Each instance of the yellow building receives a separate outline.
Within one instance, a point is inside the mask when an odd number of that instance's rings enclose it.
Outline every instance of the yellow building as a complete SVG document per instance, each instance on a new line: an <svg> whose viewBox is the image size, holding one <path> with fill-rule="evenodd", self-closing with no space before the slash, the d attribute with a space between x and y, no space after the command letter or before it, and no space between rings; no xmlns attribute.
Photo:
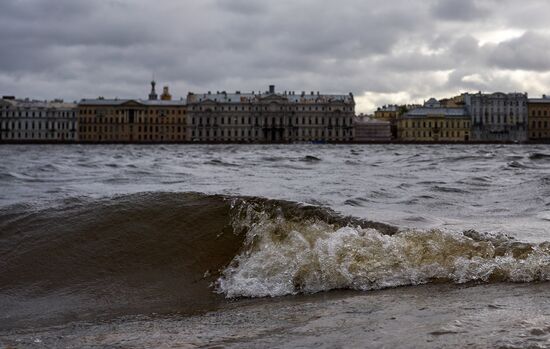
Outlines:
<svg viewBox="0 0 550 349"><path fill-rule="evenodd" d="M186 142L186 104L185 100L175 101L170 100L165 96L166 100L157 100L153 81L151 93L148 100L134 99L84 99L78 105L79 136L81 142L106 143L129 142L139 143L160 142L166 143L173 142ZM169 90L165 89L166 95Z"/></svg>
<svg viewBox="0 0 550 349"><path fill-rule="evenodd" d="M543 97L539 99L528 99L528 136L529 140L538 141L543 140L550 141L550 97L543 94Z"/></svg>
<svg viewBox="0 0 550 349"><path fill-rule="evenodd" d="M452 108L460 108L465 106L465 99L464 94L457 96L440 100L441 107Z"/></svg>
<svg viewBox="0 0 550 349"><path fill-rule="evenodd" d="M404 141L427 142L464 142L470 140L470 127L471 117L465 108L443 108L438 101L431 99L421 108L414 109L404 114L398 121L398 139Z"/></svg>
<svg viewBox="0 0 550 349"><path fill-rule="evenodd" d="M396 105L384 105L383 107L379 107L374 113L374 119L384 121L388 121L392 122L396 120L399 115L399 113L400 107Z"/></svg>

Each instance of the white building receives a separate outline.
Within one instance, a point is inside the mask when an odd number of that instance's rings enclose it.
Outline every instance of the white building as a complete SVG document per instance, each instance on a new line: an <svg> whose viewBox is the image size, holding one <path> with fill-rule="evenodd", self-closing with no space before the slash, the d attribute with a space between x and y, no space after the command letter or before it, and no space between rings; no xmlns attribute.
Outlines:
<svg viewBox="0 0 550 349"><path fill-rule="evenodd" d="M229 93L223 92L198 94L190 93L187 98L188 124L188 140L200 142L224 142L269 143L307 142L349 142L353 140L353 118L355 114L355 102L352 94L346 95L327 95L313 92L297 94L293 92L276 93L273 84L268 91L255 93Z"/></svg>
<svg viewBox="0 0 550 349"><path fill-rule="evenodd" d="M465 103L472 117L472 140L477 141L523 141L527 140L528 97L526 93L503 93L483 94L480 92L476 94L465 94Z"/></svg>
<svg viewBox="0 0 550 349"><path fill-rule="evenodd" d="M22 100L11 97L3 97L0 101L0 142L72 142L78 140L77 123L77 112L76 105L72 103L65 103L61 100L47 101L39 101L26 99Z"/></svg>

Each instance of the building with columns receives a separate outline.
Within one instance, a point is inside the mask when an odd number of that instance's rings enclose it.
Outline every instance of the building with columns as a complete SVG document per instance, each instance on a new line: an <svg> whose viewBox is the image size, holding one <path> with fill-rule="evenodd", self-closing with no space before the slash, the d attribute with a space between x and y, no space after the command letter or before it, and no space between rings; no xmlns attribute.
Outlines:
<svg viewBox="0 0 550 349"><path fill-rule="evenodd" d="M47 101L43 101L24 99L19 99L9 96L4 96L0 101L0 142L11 142L15 143L22 142L36 143L67 142L74 142L78 140L77 123L77 114L76 104L70 103L66 103L61 100Z"/></svg>
<svg viewBox="0 0 550 349"><path fill-rule="evenodd" d="M140 143L170 143L185 142L187 133L186 110L186 100L172 100L167 87L164 88L164 92L159 100L155 88L156 83L151 81L151 91L147 100L139 99L106 99L102 98L94 99L83 99L78 104L79 133L81 142L102 143L117 143L121 142Z"/></svg>
<svg viewBox="0 0 550 349"><path fill-rule="evenodd" d="M472 140L477 141L523 141L527 140L527 130L528 126L527 121L527 106L528 98L527 93L503 93L483 94L480 92L476 94L464 94L465 104L472 117Z"/></svg>
<svg viewBox="0 0 550 349"><path fill-rule="evenodd" d="M268 91L262 92L242 93L238 91L234 93L221 92L196 94L190 92L187 97L188 122L189 124L187 137L190 141L211 143L222 142L265 143L320 142L349 142L353 140L353 119L355 112L355 102L352 94L346 95L329 95L312 92L308 93L303 92L298 94L292 91L286 91L278 94L275 90L275 86L271 85Z"/></svg>

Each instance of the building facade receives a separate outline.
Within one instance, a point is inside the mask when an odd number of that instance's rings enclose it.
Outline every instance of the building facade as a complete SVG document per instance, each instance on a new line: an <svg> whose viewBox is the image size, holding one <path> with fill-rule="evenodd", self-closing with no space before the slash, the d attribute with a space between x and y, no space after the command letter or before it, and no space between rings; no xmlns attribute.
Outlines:
<svg viewBox="0 0 550 349"><path fill-rule="evenodd" d="M441 107L452 108L461 108L465 106L465 93L460 95L449 98L446 98L439 101L441 105Z"/></svg>
<svg viewBox="0 0 550 349"><path fill-rule="evenodd" d="M400 114L401 107L397 105L385 105L381 107L378 107L376 111L374 113L374 119L385 121L389 121L391 122L397 120L397 118Z"/></svg>
<svg viewBox="0 0 550 349"><path fill-rule="evenodd" d="M424 107L414 109L401 116L398 122L398 130L399 140L403 141L426 142L466 142L470 140L470 129L471 117L466 108L450 108L442 107L440 103L433 98L426 102Z"/></svg>
<svg viewBox="0 0 550 349"><path fill-rule="evenodd" d="M151 92L148 100L136 99L83 99L78 105L79 132L80 142L107 143L127 142L134 143L157 143L186 142L187 112L185 100L172 101L167 87L165 87L160 101L155 91L155 82L151 82Z"/></svg>
<svg viewBox="0 0 550 349"><path fill-rule="evenodd" d="M51 142L74 142L78 140L77 123L77 113L76 104L70 103L65 103L61 100L47 101L41 101L25 99L23 100L5 96L0 101L0 142L23 142L38 143L42 142L46 143Z"/></svg>
<svg viewBox="0 0 550 349"><path fill-rule="evenodd" d="M280 143L299 142L349 142L353 140L353 119L355 112L355 102L352 94L346 95L323 95L318 92L296 94L295 92L276 93L273 84L268 91L261 93L228 93L224 92L197 94L189 93L187 98L188 118L189 124L187 136L189 140L197 142Z"/></svg>
<svg viewBox="0 0 550 349"><path fill-rule="evenodd" d="M390 121L379 120L375 119L365 118L360 118L358 117L354 119L355 136L354 141L359 143L366 142L364 143L373 142L388 142L392 140L392 132L391 125Z"/></svg>
<svg viewBox="0 0 550 349"><path fill-rule="evenodd" d="M542 98L536 99L528 99L528 138L532 141L550 141L550 96L543 95Z"/></svg>
<svg viewBox="0 0 550 349"><path fill-rule="evenodd" d="M526 93L504 93L482 94L481 92L476 94L465 95L465 103L472 117L472 139L476 141L523 141L527 140L527 107L528 97Z"/></svg>

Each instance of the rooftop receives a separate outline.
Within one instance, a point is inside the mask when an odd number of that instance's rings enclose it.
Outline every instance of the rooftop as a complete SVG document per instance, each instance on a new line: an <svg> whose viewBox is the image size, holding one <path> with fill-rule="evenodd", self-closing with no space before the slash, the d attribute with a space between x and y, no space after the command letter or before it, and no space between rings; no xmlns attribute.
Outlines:
<svg viewBox="0 0 550 349"><path fill-rule="evenodd" d="M103 106L119 106L131 102L139 104L145 106L186 106L186 100L157 100L135 99L109 99L99 98L97 99L83 99L77 104L80 105Z"/></svg>
<svg viewBox="0 0 550 349"><path fill-rule="evenodd" d="M542 98L533 98L528 100L529 103L550 103L550 96L546 95L543 95Z"/></svg>
<svg viewBox="0 0 550 349"><path fill-rule="evenodd" d="M15 108L38 109L54 108L63 109L68 109L77 107L75 103L68 103L58 99L51 101L42 100L20 99L11 98L7 99L2 98L0 101L5 105Z"/></svg>
<svg viewBox="0 0 550 349"><path fill-rule="evenodd" d="M211 101L221 103L248 103L257 102L265 98L272 97L278 97L282 99L285 99L292 103L323 103L338 102L349 103L353 102L353 96L351 93L347 95L339 94L322 94L314 91L297 93L293 91L286 91L283 93L276 93L274 86L270 86L270 91L260 92L242 93L238 91L234 93L228 93L224 91L221 92L211 93L212 92L195 94L196 93L189 93L187 99L188 103L198 103L210 100Z"/></svg>
<svg viewBox="0 0 550 349"><path fill-rule="evenodd" d="M411 118L431 116L458 117L469 117L469 114L467 110L463 108L441 108L439 107L435 108L424 107L418 108L412 110L408 112L403 115L404 118Z"/></svg>

